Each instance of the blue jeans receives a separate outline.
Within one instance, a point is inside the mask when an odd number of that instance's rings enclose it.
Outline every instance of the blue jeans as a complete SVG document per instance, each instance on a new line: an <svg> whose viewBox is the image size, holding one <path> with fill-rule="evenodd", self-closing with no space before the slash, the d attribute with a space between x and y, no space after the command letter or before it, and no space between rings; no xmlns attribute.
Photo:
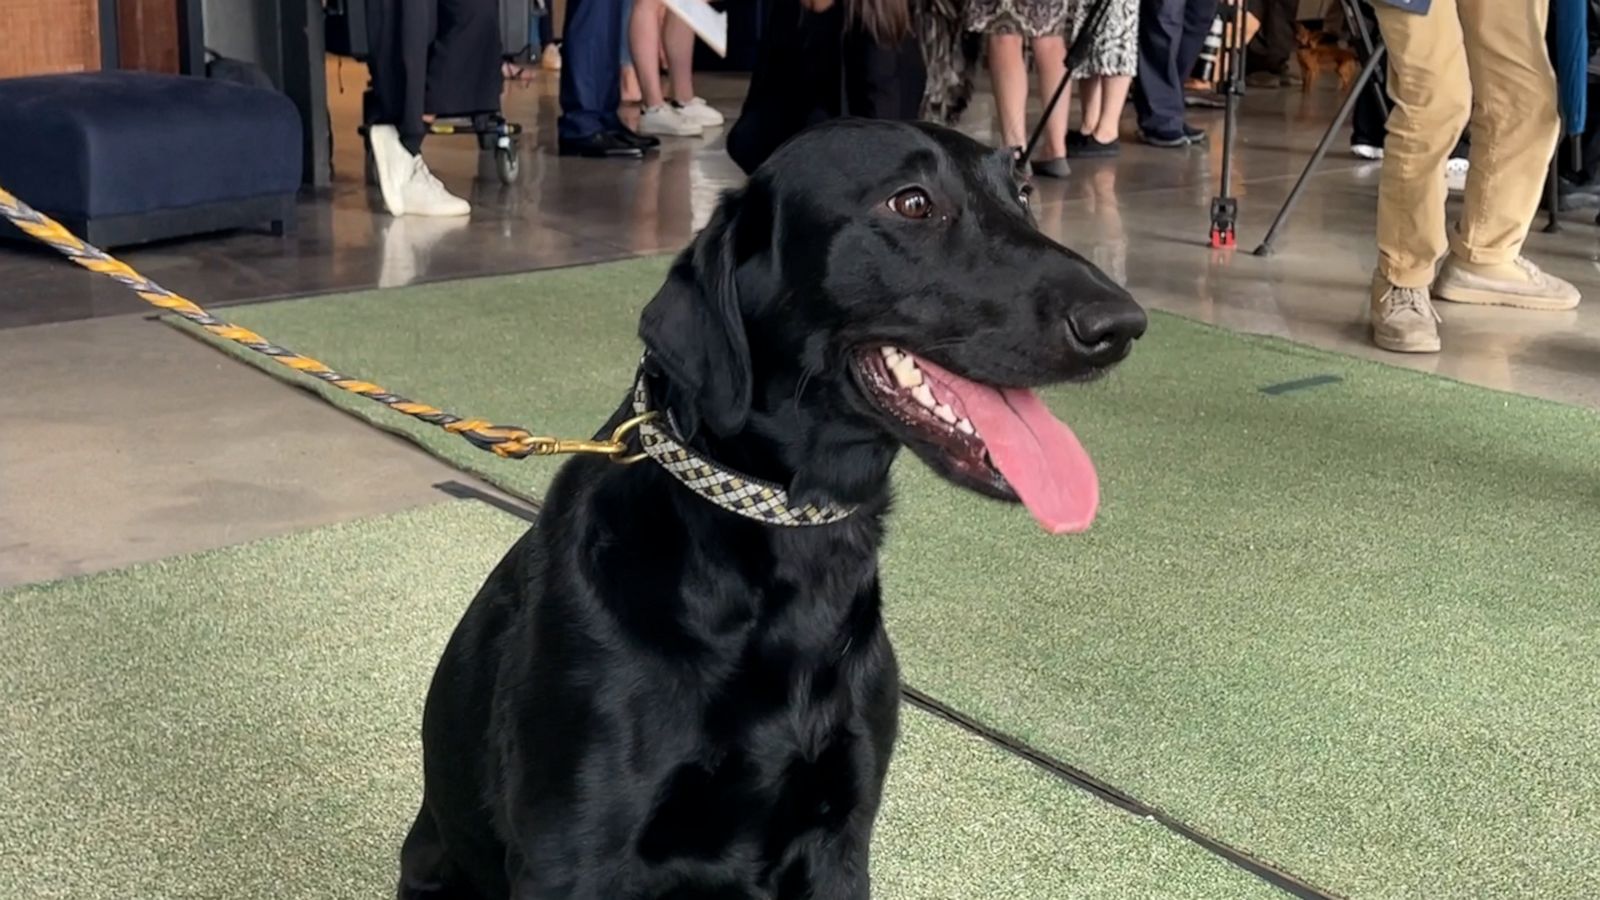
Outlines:
<svg viewBox="0 0 1600 900"><path fill-rule="evenodd" d="M1185 121L1183 83L1194 66L1215 18L1217 0L1140 0L1138 79L1133 93L1140 131L1164 137L1182 136Z"/></svg>
<svg viewBox="0 0 1600 900"><path fill-rule="evenodd" d="M634 6L634 0L624 0L621 19L622 25L620 60L621 66L628 66L633 64L629 39L631 17Z"/></svg>
<svg viewBox="0 0 1600 900"><path fill-rule="evenodd" d="M605 131L621 129L621 123L616 111L621 101L620 77L624 0L569 0L566 12L560 82L560 102L562 113L558 121L558 135L565 140L584 139Z"/></svg>

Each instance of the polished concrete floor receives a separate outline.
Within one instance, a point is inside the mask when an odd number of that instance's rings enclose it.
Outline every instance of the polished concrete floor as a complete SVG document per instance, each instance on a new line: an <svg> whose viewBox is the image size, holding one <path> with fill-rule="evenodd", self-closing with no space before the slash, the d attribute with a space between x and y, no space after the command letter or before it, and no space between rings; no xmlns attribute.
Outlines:
<svg viewBox="0 0 1600 900"><path fill-rule="evenodd" d="M468 478L148 319L149 309L122 288L35 249L0 247L0 585L63 576L220 545L441 499L434 483ZM1239 251L1217 254L1205 247L1209 206L1221 167L1220 113L1197 113L1195 122L1214 127L1210 146L1165 151L1129 143L1118 160L1078 162L1068 180L1041 182L1037 207L1044 230L1100 264L1145 303L1240 331L1271 334L1515 392L1600 408L1600 243L1586 213L1569 216L1560 235L1534 234L1529 255L1590 293L1592 303L1568 314L1445 307L1444 354L1398 358L1369 347L1364 327L1365 289L1375 254L1372 239L1377 168L1335 152L1320 166L1271 258L1250 255L1333 114L1334 93L1254 92L1245 103L1235 171L1242 210ZM517 185L476 178L476 149L467 138L432 138L425 152L438 175L476 204L470 221L395 220L382 213L364 180L355 124L360 73L348 65L329 79L349 92L334 95L335 186L304 198L295 237L238 234L166 243L121 254L135 269L208 306L520 271L678 249L706 218L719 192L741 180L715 132L702 139L670 139L662 153L642 163L562 159L551 153L555 107L552 75L507 93L507 114L529 126ZM731 115L743 88L735 77L702 77L700 91ZM989 138L992 106L980 100L962 127Z"/></svg>

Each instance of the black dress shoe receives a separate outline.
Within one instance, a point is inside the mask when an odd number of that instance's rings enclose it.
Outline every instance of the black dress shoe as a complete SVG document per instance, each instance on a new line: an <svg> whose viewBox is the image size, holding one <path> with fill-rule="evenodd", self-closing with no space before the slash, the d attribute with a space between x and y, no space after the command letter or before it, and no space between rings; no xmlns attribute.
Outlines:
<svg viewBox="0 0 1600 900"><path fill-rule="evenodd" d="M658 148L661 143L660 139L654 136L644 135L622 126L610 133L614 135L620 140L642 150L652 150Z"/></svg>
<svg viewBox="0 0 1600 900"><path fill-rule="evenodd" d="M638 159L643 157L643 149L639 146L624 140L617 134L610 132L600 132L580 138L560 138L558 142L559 154L563 156L579 156L591 158L625 158Z"/></svg>

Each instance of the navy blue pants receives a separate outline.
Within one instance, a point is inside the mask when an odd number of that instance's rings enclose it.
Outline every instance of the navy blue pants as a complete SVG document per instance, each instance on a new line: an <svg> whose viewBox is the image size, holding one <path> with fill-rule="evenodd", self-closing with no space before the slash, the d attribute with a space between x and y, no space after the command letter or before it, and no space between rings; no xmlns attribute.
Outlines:
<svg viewBox="0 0 1600 900"><path fill-rule="evenodd" d="M1195 65L1216 15L1217 0L1141 0L1138 73L1134 94L1134 102L1141 132L1173 138L1181 133L1185 120L1183 83Z"/></svg>
<svg viewBox="0 0 1600 900"><path fill-rule="evenodd" d="M562 65L560 80L560 102L562 113L558 122L558 134L565 139L583 139L604 131L619 129L621 124L616 112L621 102L620 74L624 0L569 0L563 28Z"/></svg>

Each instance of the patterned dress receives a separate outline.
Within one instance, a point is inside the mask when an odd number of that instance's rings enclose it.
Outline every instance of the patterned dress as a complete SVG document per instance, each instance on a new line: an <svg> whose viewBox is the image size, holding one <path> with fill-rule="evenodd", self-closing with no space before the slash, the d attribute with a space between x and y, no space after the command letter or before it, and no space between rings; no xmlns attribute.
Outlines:
<svg viewBox="0 0 1600 900"><path fill-rule="evenodd" d="M1087 14L1090 0L970 0L967 6L965 26L968 30L990 34L1011 34L1029 38L1076 35ZM1093 76L1135 76L1137 72L1138 0L1108 0L1109 5L1099 23L1086 61L1073 72L1074 79Z"/></svg>

